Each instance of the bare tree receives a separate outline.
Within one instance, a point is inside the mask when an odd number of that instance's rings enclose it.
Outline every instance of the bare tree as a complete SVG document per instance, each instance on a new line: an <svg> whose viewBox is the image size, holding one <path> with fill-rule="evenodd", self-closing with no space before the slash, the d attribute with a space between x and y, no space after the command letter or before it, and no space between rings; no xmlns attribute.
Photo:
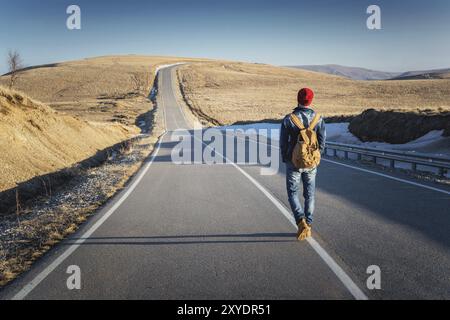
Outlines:
<svg viewBox="0 0 450 320"><path fill-rule="evenodd" d="M8 53L8 59L9 73L10 77L9 88L12 89L18 79L19 73L18 71L23 68L23 62L21 57L19 53L15 50L14 51L10 50Z"/></svg>

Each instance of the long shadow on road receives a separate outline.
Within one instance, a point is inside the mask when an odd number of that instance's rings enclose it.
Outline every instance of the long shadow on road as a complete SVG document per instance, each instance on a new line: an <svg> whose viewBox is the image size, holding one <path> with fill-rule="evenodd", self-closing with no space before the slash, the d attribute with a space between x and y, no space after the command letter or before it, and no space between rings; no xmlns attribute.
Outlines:
<svg viewBox="0 0 450 320"><path fill-rule="evenodd" d="M124 237L103 237L75 238L71 239L64 244L66 245L71 245L80 240L84 240L83 245L159 245L206 244L247 243L266 243L297 242L293 233L256 233L252 234L213 234L191 235L159 236L135 237L136 236ZM218 240L221 238L244 238L241 240ZM275 239L266 239L268 238L277 238ZM290 238L290 240L286 240L285 238ZM209 239L216 239L214 240L207 240Z"/></svg>
<svg viewBox="0 0 450 320"><path fill-rule="evenodd" d="M448 229L450 222L450 215L448 210L450 203L450 197L442 193L411 185L370 174L365 173L328 163L322 166L319 171L317 185L318 194L329 194L342 199L343 203L352 204L351 208L358 208L392 221L393 223L409 227L444 246L450 249L450 233ZM171 155L172 149L179 144L179 141L165 141L160 144L161 151L154 159L155 162L172 162ZM285 166L280 162L277 179L285 176ZM240 165L244 168L257 165L262 166L258 164ZM226 144L224 139L223 143L224 149L220 153L226 153ZM247 143L245 151L248 160L249 147ZM202 153L207 148L203 144ZM201 164L206 164L202 159ZM191 135L195 132L189 131ZM193 138L190 144L193 145Z"/></svg>
<svg viewBox="0 0 450 320"><path fill-rule="evenodd" d="M361 175L358 171L343 169L348 171L347 175L336 172L341 169L337 166L324 168L318 175L318 191L332 195L341 199L345 202L354 204L354 208L361 208L386 219L392 220L394 224L399 224L410 227L442 245L450 249L450 216L449 211L450 197L445 194L372 175Z"/></svg>

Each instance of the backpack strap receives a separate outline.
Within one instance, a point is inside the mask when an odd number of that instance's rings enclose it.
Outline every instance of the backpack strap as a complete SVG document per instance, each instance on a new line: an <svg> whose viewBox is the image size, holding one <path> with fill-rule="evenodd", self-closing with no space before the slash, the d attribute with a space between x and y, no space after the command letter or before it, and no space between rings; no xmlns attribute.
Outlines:
<svg viewBox="0 0 450 320"><path fill-rule="evenodd" d="M316 113L314 117L309 126L309 129L314 130L316 126L317 126L321 119L321 115L318 113Z"/></svg>
<svg viewBox="0 0 450 320"><path fill-rule="evenodd" d="M299 134L304 142L309 143L309 138L306 133L305 130L306 129L302 121L293 113L290 116L291 119L294 124L298 127L300 131Z"/></svg>
<svg viewBox="0 0 450 320"><path fill-rule="evenodd" d="M302 121L293 113L290 116L291 121L301 130L304 130L305 128L305 127ZM314 130L316 126L317 126L321 119L321 115L318 113L316 113L309 126L309 129Z"/></svg>
<svg viewBox="0 0 450 320"><path fill-rule="evenodd" d="M290 116L291 121L301 130L304 130L305 128L305 127L302 121L301 121L293 112Z"/></svg>

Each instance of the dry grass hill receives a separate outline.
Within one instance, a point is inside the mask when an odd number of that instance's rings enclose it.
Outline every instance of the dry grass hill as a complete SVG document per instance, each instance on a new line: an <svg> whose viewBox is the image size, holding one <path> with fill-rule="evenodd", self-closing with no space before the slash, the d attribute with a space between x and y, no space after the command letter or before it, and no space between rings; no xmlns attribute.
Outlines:
<svg viewBox="0 0 450 320"><path fill-rule="evenodd" d="M182 61L195 61L195 59L129 55L127 56L110 56L91 58L75 61L64 62L47 65L30 67L20 72L20 76L15 87L29 96L45 103L56 110L80 117L90 121L113 121L120 122L126 125L135 125L136 116L150 110L145 98L153 85L154 74L158 65L170 64ZM6 86L9 78L3 75L0 79L0 85Z"/></svg>
<svg viewBox="0 0 450 320"><path fill-rule="evenodd" d="M0 163L0 191L15 187L16 183L25 181L33 177L62 169L93 155L98 151L126 139L137 132L120 124L109 124L89 122L67 115L55 111L46 105L33 100L23 94L0 87Z"/></svg>
<svg viewBox="0 0 450 320"><path fill-rule="evenodd" d="M30 67L21 71L14 91L7 90L8 76L0 76L0 85L4 85L0 91L0 160L2 164L0 168L0 192L34 177L60 170L92 156L99 151L138 134L140 130L137 126L138 116L152 111L153 105L147 98L153 83L156 68L161 65L194 60L190 59L163 57L150 57L129 55L102 57Z"/></svg>
<svg viewBox="0 0 450 320"><path fill-rule="evenodd" d="M315 72L257 64L224 62L207 62L209 63L191 64L180 67L178 74L185 97L194 112L203 117L206 122L217 124L230 124L245 121L260 121L266 119L279 119L296 106L296 96L298 89L305 86L314 89L316 96L314 103L315 108L326 116L359 114L364 110L371 108L383 110L390 109L402 109L406 111L414 111L420 109L430 109L438 112L450 110L450 79L440 79L385 81L357 81Z"/></svg>

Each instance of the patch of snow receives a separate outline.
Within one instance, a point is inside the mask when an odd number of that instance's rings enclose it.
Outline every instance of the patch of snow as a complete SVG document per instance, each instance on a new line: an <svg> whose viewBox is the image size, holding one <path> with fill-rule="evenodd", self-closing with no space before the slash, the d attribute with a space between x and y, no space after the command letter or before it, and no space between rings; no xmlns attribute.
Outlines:
<svg viewBox="0 0 450 320"><path fill-rule="evenodd" d="M327 141L348 144L359 145L363 147L375 148L415 153L430 154L428 155L450 157L450 137L443 137L443 130L438 130L432 131L421 137L413 141L403 144L393 144L381 142L362 142L348 130L349 123L331 123L326 124L327 136ZM242 130L254 129L256 130L267 129L269 134L271 129L280 130L280 123L253 123L255 124L223 126L218 128L225 130L225 129ZM280 134L276 134L270 138L278 140ZM265 134L263 131L259 134Z"/></svg>
<svg viewBox="0 0 450 320"><path fill-rule="evenodd" d="M416 140L401 144L393 144L382 142L362 142L348 130L349 123L332 123L326 125L327 131L327 141L334 142L359 145L364 147L406 152L415 153L422 153L437 156L450 156L450 137L443 137L443 130L439 130L431 131Z"/></svg>
<svg viewBox="0 0 450 320"><path fill-rule="evenodd" d="M328 141L349 144L362 144L362 142L348 130L349 123L329 123L331 124L326 124L327 138Z"/></svg>
<svg viewBox="0 0 450 320"><path fill-rule="evenodd" d="M270 130L279 130L280 128L280 124L276 123L266 123L262 122L260 123L255 123L243 125L234 125L217 127L218 129L225 130L241 130L245 131L253 129L257 130L262 130L267 129L268 133L269 134L265 134L265 132L259 132L259 134L266 136L270 134ZM276 132L278 133L271 138L277 140L279 139L279 132Z"/></svg>

